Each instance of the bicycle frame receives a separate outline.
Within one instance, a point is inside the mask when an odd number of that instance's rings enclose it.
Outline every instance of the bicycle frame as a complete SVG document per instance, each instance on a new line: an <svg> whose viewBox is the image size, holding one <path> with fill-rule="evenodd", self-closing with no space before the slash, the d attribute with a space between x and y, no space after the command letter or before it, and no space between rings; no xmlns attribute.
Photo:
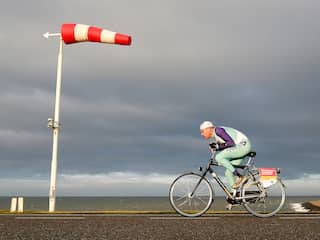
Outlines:
<svg viewBox="0 0 320 240"><path fill-rule="evenodd" d="M214 163L215 156L214 158L215 150L209 148L211 152L211 156L208 164L204 172L203 171L202 177L197 184L194 189L190 196L192 197L200 184L203 178L205 178L208 172L210 173L213 178L223 190L228 197L229 198L233 200L240 200L245 198L243 197L236 197L236 190L234 190L233 194L230 193L227 187L216 173L211 166L219 166L219 164L215 162ZM250 156L247 162L243 167L244 170L249 172L250 175L254 175L249 171L253 157ZM258 197L261 195L252 195L248 198ZM200 171L202 171L202 167L200 167ZM264 189L260 189L260 191L262 190Z"/></svg>

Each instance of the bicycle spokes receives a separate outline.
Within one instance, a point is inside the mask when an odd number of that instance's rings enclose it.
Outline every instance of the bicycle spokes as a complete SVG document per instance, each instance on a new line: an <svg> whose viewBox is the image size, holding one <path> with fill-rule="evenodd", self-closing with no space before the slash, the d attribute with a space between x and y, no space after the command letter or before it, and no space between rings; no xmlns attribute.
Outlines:
<svg viewBox="0 0 320 240"><path fill-rule="evenodd" d="M258 181L254 184L243 184L241 191L245 208L250 212L255 215L259 217L268 217L273 215L277 213L282 207L284 203L285 199L285 192L282 185L279 181L274 184L264 189Z"/></svg>
<svg viewBox="0 0 320 240"><path fill-rule="evenodd" d="M213 192L210 184L207 179L201 176L196 174L190 173L191 174L186 174L179 177L175 180L170 189L170 201L174 209L179 213L185 216L198 216L205 212L210 206L212 202Z"/></svg>

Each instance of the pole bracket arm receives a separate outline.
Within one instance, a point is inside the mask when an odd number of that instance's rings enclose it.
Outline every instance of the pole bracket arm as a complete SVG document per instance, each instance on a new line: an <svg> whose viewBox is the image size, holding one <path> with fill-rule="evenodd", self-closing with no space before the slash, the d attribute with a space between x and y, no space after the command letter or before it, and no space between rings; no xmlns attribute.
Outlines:
<svg viewBox="0 0 320 240"><path fill-rule="evenodd" d="M53 118L48 118L48 126L47 124L48 128L56 129L54 128L59 128L60 127L60 123L58 121L54 121Z"/></svg>

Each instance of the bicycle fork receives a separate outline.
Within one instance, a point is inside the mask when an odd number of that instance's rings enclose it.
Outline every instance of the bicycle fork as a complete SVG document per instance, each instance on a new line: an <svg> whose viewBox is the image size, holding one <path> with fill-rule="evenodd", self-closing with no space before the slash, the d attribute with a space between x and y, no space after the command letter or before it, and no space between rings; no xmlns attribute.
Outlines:
<svg viewBox="0 0 320 240"><path fill-rule="evenodd" d="M192 198L193 198L194 195L202 180L205 178L206 172L202 174L202 176L196 185L194 189L190 195L187 197Z"/></svg>

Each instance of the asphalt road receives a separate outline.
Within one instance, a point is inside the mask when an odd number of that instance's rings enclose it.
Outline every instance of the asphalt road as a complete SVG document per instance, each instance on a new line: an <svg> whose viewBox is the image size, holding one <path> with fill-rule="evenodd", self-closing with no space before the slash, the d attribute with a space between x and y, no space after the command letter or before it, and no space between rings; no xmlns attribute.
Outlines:
<svg viewBox="0 0 320 240"><path fill-rule="evenodd" d="M270 218L263 219L247 215L224 215L222 214L210 215L198 218L186 218L175 215L95 215L91 214L57 215L40 214L36 215L8 215L0 215L0 240L23 239L38 239L70 240L75 239L79 240L112 239L135 239L139 240L166 239L232 239L239 240L244 239L249 240L264 239L262 240L277 239L320 239L320 214L280 215Z"/></svg>

